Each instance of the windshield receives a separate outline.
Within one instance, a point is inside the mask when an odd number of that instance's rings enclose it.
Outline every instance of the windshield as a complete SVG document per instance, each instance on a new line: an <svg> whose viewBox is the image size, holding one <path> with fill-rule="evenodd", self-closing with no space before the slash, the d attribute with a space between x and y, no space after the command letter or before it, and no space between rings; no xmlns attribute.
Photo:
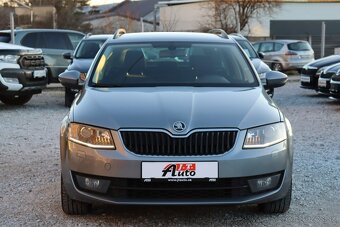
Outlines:
<svg viewBox="0 0 340 227"><path fill-rule="evenodd" d="M259 86L252 69L239 49L235 44L214 44L161 42L161 43L117 45L108 45L103 52L97 63L92 77L90 81L90 86L114 87L145 86L233 86L248 87Z"/></svg>
<svg viewBox="0 0 340 227"><path fill-rule="evenodd" d="M10 43L9 42L11 41L11 34L9 33L0 33L0 42Z"/></svg>
<svg viewBox="0 0 340 227"><path fill-rule="evenodd" d="M311 50L311 48L309 44L310 43L304 42L293 42L295 43L291 43L287 45L289 50L298 51L307 51Z"/></svg>
<svg viewBox="0 0 340 227"><path fill-rule="evenodd" d="M76 58L93 59L96 55L102 45L106 40L83 40L79 45L79 46L76 51L75 55L75 59Z"/></svg>
<svg viewBox="0 0 340 227"><path fill-rule="evenodd" d="M258 58L257 54L254 49L251 45L247 40L236 40L245 52L249 58Z"/></svg>

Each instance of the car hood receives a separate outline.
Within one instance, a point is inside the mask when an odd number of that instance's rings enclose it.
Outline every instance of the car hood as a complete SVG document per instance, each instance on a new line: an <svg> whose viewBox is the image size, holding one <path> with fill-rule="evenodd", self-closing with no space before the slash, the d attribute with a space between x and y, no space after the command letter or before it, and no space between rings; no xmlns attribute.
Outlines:
<svg viewBox="0 0 340 227"><path fill-rule="evenodd" d="M191 129L206 128L233 128L244 129L280 121L280 114L278 109L273 102L264 92L262 88L215 88L181 87L127 88L95 88L87 87L77 99L71 110L71 121L86 124L117 130L122 128L165 129L172 133L177 133L171 128L176 121L183 121L186 125L186 129L180 134L187 134Z"/></svg>
<svg viewBox="0 0 340 227"><path fill-rule="evenodd" d="M340 69L340 63L336 63L338 64L331 65L324 70L324 74L337 73Z"/></svg>
<svg viewBox="0 0 340 227"><path fill-rule="evenodd" d="M35 49L23 46L12 44L4 43L0 42L0 54L6 55L9 54L9 55L12 54L22 55L29 54L42 54L42 50L40 49Z"/></svg>
<svg viewBox="0 0 340 227"><path fill-rule="evenodd" d="M333 55L326 57L315 60L311 62L304 66L304 68L313 67L320 68L329 65L334 64L340 62L340 55Z"/></svg>
<svg viewBox="0 0 340 227"><path fill-rule="evenodd" d="M257 58L253 58L255 59L251 59L252 63L254 66L258 74L266 73L267 72L271 71L271 70L268 65L264 63L261 59Z"/></svg>
<svg viewBox="0 0 340 227"><path fill-rule="evenodd" d="M78 71L82 73L87 73L93 61L93 59L73 59L72 63L68 66L67 70L74 70Z"/></svg>

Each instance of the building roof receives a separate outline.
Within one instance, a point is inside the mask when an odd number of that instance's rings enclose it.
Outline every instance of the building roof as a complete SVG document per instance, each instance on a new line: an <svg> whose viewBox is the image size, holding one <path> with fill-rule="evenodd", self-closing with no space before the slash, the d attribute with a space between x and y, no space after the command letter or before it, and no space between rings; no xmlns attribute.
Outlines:
<svg viewBox="0 0 340 227"><path fill-rule="evenodd" d="M154 6L160 1L158 0L147 0L135 1L125 0L109 10L109 12L111 12L115 15L139 20L140 18L145 16L147 15L154 10Z"/></svg>

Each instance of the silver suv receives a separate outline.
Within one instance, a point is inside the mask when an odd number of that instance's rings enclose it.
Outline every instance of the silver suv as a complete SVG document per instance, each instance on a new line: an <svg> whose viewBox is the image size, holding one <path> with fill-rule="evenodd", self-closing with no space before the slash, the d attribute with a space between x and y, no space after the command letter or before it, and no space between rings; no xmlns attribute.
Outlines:
<svg viewBox="0 0 340 227"><path fill-rule="evenodd" d="M273 69L271 70L280 71L290 70L292 69L300 71L304 65L314 60L314 52L308 42L300 40L267 40L265 41L255 42L253 45L257 52L259 52L262 57L263 61L269 65Z"/></svg>
<svg viewBox="0 0 340 227"><path fill-rule="evenodd" d="M49 83L54 82L58 82L58 75L63 72L64 72L68 65L69 61L63 58L63 53L68 52L73 52L76 47L80 41L84 37L83 33L71 30L53 29L15 29L15 38L14 42L15 44L29 47L33 48L37 48L42 50L47 70L47 74ZM2 30L0 33L0 42L12 42L10 30Z"/></svg>
<svg viewBox="0 0 340 227"><path fill-rule="evenodd" d="M225 33L221 35L198 33L165 33L147 33L125 34L118 38L109 40L104 44L94 60L80 94L75 98L69 113L62 121L60 151L62 173L61 184L61 198L63 211L68 214L83 214L89 212L93 203L155 205L236 204L258 204L261 210L268 213L281 213L288 210L291 202L293 153L292 146L292 130L289 122L267 94L251 62L239 45ZM287 80L287 75L273 71L267 73L267 87L282 87ZM78 85L80 72L67 71L59 76L62 84Z"/></svg>

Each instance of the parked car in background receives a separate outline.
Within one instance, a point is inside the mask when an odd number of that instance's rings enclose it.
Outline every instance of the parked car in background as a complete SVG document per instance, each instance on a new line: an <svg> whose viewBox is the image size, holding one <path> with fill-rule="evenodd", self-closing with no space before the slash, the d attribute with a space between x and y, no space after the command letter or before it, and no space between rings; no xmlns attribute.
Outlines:
<svg viewBox="0 0 340 227"><path fill-rule="evenodd" d="M314 60L314 52L313 50L307 41L297 40L268 40L264 41L255 42L253 45L256 51L263 54L263 61L270 66L272 70L278 71L295 70L300 71L304 65Z"/></svg>
<svg viewBox="0 0 340 227"><path fill-rule="evenodd" d="M46 65L48 78L48 83L58 82L58 75L64 71L68 67L69 62L63 58L62 54L66 52L73 52L79 42L84 36L84 34L80 32L70 30L52 29L15 29L15 44L29 47L34 48L38 48L42 49ZM0 33L0 38L1 42L11 43L11 35L10 30L2 30Z"/></svg>
<svg viewBox="0 0 340 227"><path fill-rule="evenodd" d="M271 70L268 65L264 63L259 55L255 50L251 43L243 36L239 34L230 34L228 36L234 39L242 48L250 59L254 66L261 80L262 84L265 88L270 97L273 97L274 93L274 89L273 88L269 89L267 88L266 83L266 73L270 71L272 71Z"/></svg>
<svg viewBox="0 0 340 227"><path fill-rule="evenodd" d="M160 205L257 204L263 213L284 213L289 209L291 200L293 152L292 141L292 129L289 121L265 92L252 64L237 43L226 34L220 36L203 33L183 33L155 32L126 34L118 38L107 41L97 55L89 71L83 88L73 103L70 111L62 122L60 134L61 182L61 202L63 211L68 214L85 214L90 211L92 204L103 203L118 205ZM266 74L268 87L281 87L287 82L287 76L280 72L271 71ZM75 71L67 71L59 76L62 84L78 85L79 73Z"/></svg>
<svg viewBox="0 0 340 227"><path fill-rule="evenodd" d="M329 66L338 63L340 63L340 55L332 55L327 57L318 59L311 62L307 64L302 68L300 78L301 88L318 90L318 81L319 77L323 70L324 70Z"/></svg>
<svg viewBox="0 0 340 227"><path fill-rule="evenodd" d="M330 82L330 93L331 97L335 99L340 100L340 70L335 74L337 75L333 75Z"/></svg>
<svg viewBox="0 0 340 227"><path fill-rule="evenodd" d="M0 42L0 101L8 105L22 105L28 102L32 97L35 94L41 93L42 89L47 85L47 79L44 58L40 49L34 49L17 45L14 45Z"/></svg>
<svg viewBox="0 0 340 227"><path fill-rule="evenodd" d="M63 54L64 58L71 61L69 65L65 71L75 70L80 72L80 79L85 80L88 71L91 65L94 58L101 47L105 41L109 38L113 38L113 35L87 35L81 40L73 54L71 52L67 52ZM65 106L70 107L73 101L75 96L79 91L76 87L65 87Z"/></svg>
<svg viewBox="0 0 340 227"><path fill-rule="evenodd" d="M330 83L332 76L336 75L336 74L340 69L340 63L336 63L338 64L331 65L325 68L320 74L318 81L318 92L321 94L329 95L330 93Z"/></svg>

